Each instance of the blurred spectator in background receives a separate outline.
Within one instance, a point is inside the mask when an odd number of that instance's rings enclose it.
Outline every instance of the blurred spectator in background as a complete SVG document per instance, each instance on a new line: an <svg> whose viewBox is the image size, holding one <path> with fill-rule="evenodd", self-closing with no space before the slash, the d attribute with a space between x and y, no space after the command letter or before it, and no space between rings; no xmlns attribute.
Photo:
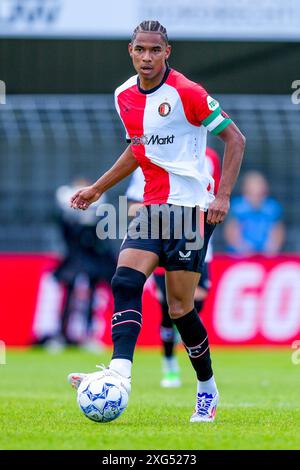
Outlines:
<svg viewBox="0 0 300 470"><path fill-rule="evenodd" d="M281 250L285 236L285 229L282 220L282 209L280 204L273 198L269 196L269 187L268 183L263 175L256 171L250 171L245 174L242 186L242 194L232 199L228 220L224 228L224 235L227 246L225 247L229 253L241 255L263 254L268 255L272 255L277 253Z"/></svg>
<svg viewBox="0 0 300 470"><path fill-rule="evenodd" d="M95 306L95 295L97 284L101 281L106 281L109 285L116 268L115 258L111 249L109 240L99 240L96 233L96 225L98 221L96 214L96 209L98 205L104 202L104 196L85 211L76 211L70 207L70 196L83 186L91 183L83 178L78 178L69 185L59 187L56 192L57 218L66 247L66 254L56 269L53 274L57 281L65 287L66 293L64 305L60 317L60 322L57 335L47 341L47 346L52 348L70 344L80 343L89 349L100 349L100 343L96 341L93 329L93 322ZM85 330L80 341L73 339L70 333L75 314L82 317L81 321L85 326Z"/></svg>

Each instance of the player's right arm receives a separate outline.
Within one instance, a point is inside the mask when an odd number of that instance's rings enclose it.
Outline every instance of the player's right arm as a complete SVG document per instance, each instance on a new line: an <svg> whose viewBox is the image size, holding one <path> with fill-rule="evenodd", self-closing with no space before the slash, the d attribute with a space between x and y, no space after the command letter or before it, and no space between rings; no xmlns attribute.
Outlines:
<svg viewBox="0 0 300 470"><path fill-rule="evenodd" d="M84 210L88 208L90 204L91 204L99 199L103 193L129 175L139 166L137 161L133 155L130 144L116 162L110 169L93 184L90 186L85 187L75 193L72 197L70 203L74 209L80 209Z"/></svg>

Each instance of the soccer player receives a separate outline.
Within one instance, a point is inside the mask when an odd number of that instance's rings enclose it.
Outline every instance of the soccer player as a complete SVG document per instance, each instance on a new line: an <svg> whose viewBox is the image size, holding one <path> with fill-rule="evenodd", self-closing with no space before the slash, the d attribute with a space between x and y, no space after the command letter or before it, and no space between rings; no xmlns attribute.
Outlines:
<svg viewBox="0 0 300 470"><path fill-rule="evenodd" d="M157 288L157 292L162 312L160 330L160 337L162 345L163 361L162 367L163 375L161 382L162 388L175 388L181 386L180 371L178 361L175 352L175 345L180 339L177 331L174 327L173 322L169 315L169 309L167 299L165 283L165 271L163 267L159 267L154 270L153 274ZM195 292L194 302L196 311L201 313L210 286L209 265L212 260L212 239L210 239L208 245L206 255L198 285ZM143 172L139 166L132 175L126 194L130 205L129 210L129 215L136 215L136 211L140 208L143 198L145 182ZM219 157L216 151L211 148L207 147L205 153L206 162L209 172L214 180L214 189L217 193L219 183L221 170Z"/></svg>
<svg viewBox="0 0 300 470"><path fill-rule="evenodd" d="M231 193L239 172L245 144L245 138L237 127L220 107L219 103L209 95L203 87L191 81L174 69L169 68L168 61L171 52L166 29L157 21L143 21L134 31L129 47L129 53L137 74L118 87L115 93L116 108L124 125L129 145L113 166L92 185L76 192L71 200L71 207L84 210L107 190L141 166L145 178L144 205L138 220L133 219L121 247L117 269L112 281L115 309L112 321L113 356L108 368L103 371L104 375L117 375L130 393L133 354L142 323L141 302L143 287L147 278L159 264L166 268L166 282L169 313L179 332L197 377L196 407L190 422L213 422L219 395L213 373L207 332L194 307L194 294L205 257L208 242L216 224L222 223L229 209ZM219 136L225 143L222 171L218 193L213 197L213 181L205 164L205 155L207 131ZM170 227L169 239L161 229L158 236L152 236L154 214L159 214L159 222L171 207L181 214ZM204 239L202 248L190 249L191 235L200 224L200 232L195 239ZM191 227L178 239L177 224L182 223L182 219L192 221ZM87 374L74 373L69 375L69 380L75 389ZM142 227L140 239L136 237L137 226Z"/></svg>

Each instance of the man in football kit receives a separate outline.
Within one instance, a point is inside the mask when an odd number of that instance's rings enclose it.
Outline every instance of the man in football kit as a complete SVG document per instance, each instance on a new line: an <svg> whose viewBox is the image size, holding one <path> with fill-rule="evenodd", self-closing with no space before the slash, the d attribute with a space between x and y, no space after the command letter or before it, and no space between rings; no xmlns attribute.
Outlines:
<svg viewBox="0 0 300 470"><path fill-rule="evenodd" d="M219 397L212 368L207 332L194 307L194 295L204 260L208 242L215 226L223 221L228 211L231 192L238 175L244 150L245 139L237 127L221 109L219 103L208 95L205 89L169 67L167 61L171 52L166 30L158 21L144 21L134 30L129 50L137 75L130 78L115 91L116 108L124 125L129 145L113 166L92 185L77 192L71 199L71 207L84 210L107 190L126 177L140 165L145 177L144 206L138 222L132 221L121 247L117 269L112 281L115 312L112 318L113 355L109 367L100 373L108 376L117 375L124 387L130 392L133 354L142 323L141 302L143 287L147 278L158 265L165 267L169 313L179 332L197 377L196 407L190 422L213 422ZM205 154L207 130L220 137L225 143L222 171L218 193L213 197L213 181L205 164ZM181 215L180 224L186 213L192 222L190 233L177 237L177 223L171 224L169 238L160 229L159 236L152 236L152 214L158 209L160 222L164 212L168 212L174 206ZM200 217L203 248L190 249L190 236ZM72 373L68 378L74 388L78 387L86 374ZM146 236L136 237L137 225L146 227Z"/></svg>
<svg viewBox="0 0 300 470"><path fill-rule="evenodd" d="M181 386L180 370L177 358L175 352L176 343L180 341L177 331L170 317L165 284L165 268L159 267L154 270L153 274L157 290L157 294L161 309L160 339L161 339L163 359L162 366L163 377L160 383L163 388L173 388ZM126 191L126 196L129 203L129 215L133 217L142 205L145 184L143 172L139 166L132 174L129 185ZM212 244L210 239L208 245L206 254L199 282L195 291L194 304L198 315L202 310L210 286L209 265L212 260ZM207 147L205 154L206 162L209 172L214 180L214 189L217 193L219 183L221 170L219 157L216 151L211 148Z"/></svg>

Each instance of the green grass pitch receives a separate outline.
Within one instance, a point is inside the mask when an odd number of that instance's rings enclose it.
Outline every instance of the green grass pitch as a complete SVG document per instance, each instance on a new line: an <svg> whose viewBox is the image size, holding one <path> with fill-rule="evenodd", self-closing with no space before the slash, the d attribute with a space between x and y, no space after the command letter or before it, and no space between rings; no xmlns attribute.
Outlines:
<svg viewBox="0 0 300 470"><path fill-rule="evenodd" d="M292 349L252 348L214 348L212 352L213 363L221 398L215 423L189 423L195 400L195 377L184 350L178 353L182 372L183 386L178 389L160 389L161 356L158 350L137 349L133 371L132 390L128 408L118 420L107 424L95 423L84 417L77 405L74 392L66 381L67 374L72 371L92 372L96 363L109 363L110 351L105 352L99 356L76 349L71 349L53 356L42 350L8 350L6 364L0 366L0 449L67 449L130 450L143 449L147 450L232 449L300 449L299 431L300 427L300 365L293 365L291 359Z"/></svg>

